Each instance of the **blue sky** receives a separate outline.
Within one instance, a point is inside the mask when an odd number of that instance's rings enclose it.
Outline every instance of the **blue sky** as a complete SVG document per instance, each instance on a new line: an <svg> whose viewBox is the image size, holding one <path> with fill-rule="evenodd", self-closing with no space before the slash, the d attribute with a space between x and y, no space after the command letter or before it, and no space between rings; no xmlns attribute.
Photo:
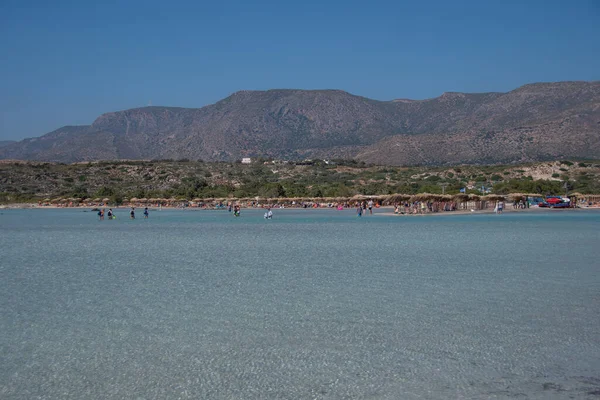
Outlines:
<svg viewBox="0 0 600 400"><path fill-rule="evenodd" d="M199 107L213 103L238 90L260 90L274 88L322 89L333 88L380 100L435 97L446 91L480 92L487 91L509 91L525 83L567 80L600 80L600 0L459 1L434 0L426 1L313 1L153 1L60 1L0 0L0 140L39 136L64 125L89 124L101 113L149 105Z"/></svg>

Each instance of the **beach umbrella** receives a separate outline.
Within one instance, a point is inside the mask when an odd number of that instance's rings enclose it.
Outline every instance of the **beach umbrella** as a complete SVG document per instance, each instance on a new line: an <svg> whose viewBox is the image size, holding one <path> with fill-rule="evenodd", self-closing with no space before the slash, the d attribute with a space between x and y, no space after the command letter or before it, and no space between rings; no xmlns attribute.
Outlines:
<svg viewBox="0 0 600 400"><path fill-rule="evenodd" d="M422 193L414 195L409 199L412 201L423 201L434 200L436 195L435 194L427 193Z"/></svg>
<svg viewBox="0 0 600 400"><path fill-rule="evenodd" d="M452 199L457 201L464 202L462 201L466 201L469 199L469 195L463 193L459 193L452 196Z"/></svg>
<svg viewBox="0 0 600 400"><path fill-rule="evenodd" d="M134 197L130 199L130 203L131 202L133 203L138 202L138 198Z"/></svg>
<svg viewBox="0 0 600 400"><path fill-rule="evenodd" d="M500 201L505 199L505 197L501 195L494 194L490 194L490 195L483 196L481 199L485 201Z"/></svg>
<svg viewBox="0 0 600 400"><path fill-rule="evenodd" d="M110 201L110 199L109 198L106 198L102 199L102 203L103 201L105 203Z"/></svg>
<svg viewBox="0 0 600 400"><path fill-rule="evenodd" d="M100 198L96 198L92 200L95 202L98 202L102 200Z"/></svg>
<svg viewBox="0 0 600 400"><path fill-rule="evenodd" d="M52 200L48 198L47 198L42 201L44 202L49 202Z"/></svg>
<svg viewBox="0 0 600 400"><path fill-rule="evenodd" d="M474 194L469 194L468 199L469 197L469 201L479 201L481 197L481 196Z"/></svg>
<svg viewBox="0 0 600 400"><path fill-rule="evenodd" d="M525 196L524 194L520 193L512 193L508 195L509 198L514 201L516 200L520 200L524 198Z"/></svg>
<svg viewBox="0 0 600 400"><path fill-rule="evenodd" d="M406 201L410 199L411 197L411 195L405 194L393 194L386 196L385 201L389 203L394 202Z"/></svg>

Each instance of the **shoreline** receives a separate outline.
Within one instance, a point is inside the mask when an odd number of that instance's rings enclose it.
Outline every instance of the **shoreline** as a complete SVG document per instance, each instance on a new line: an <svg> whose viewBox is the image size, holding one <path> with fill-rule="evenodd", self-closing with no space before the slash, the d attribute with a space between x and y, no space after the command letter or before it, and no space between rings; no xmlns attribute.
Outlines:
<svg viewBox="0 0 600 400"><path fill-rule="evenodd" d="M446 215L470 215L493 214L498 214L492 209L486 209L484 210L461 210L449 211L433 212L410 214L407 213L403 214L397 214L392 211L381 212L376 214L379 215L406 217L433 216ZM588 207L562 208L531 207L524 209L504 209L502 214L523 213L534 213L548 211L564 212L563 211L571 212L589 210L600 210L600 207Z"/></svg>
<svg viewBox="0 0 600 400"><path fill-rule="evenodd" d="M493 209L474 210L476 209L463 209L451 211L446 211L419 213L394 213L394 206L382 206L375 209L372 215L362 214L366 217L373 216L388 216L409 217L449 215L464 215L497 214ZM132 206L80 206L70 207L48 206L40 206L36 204L24 203L15 203L11 204L0 205L0 210L22 209L39 210L74 209L88 211L101 208L106 209L121 210L128 210ZM523 209L505 208L502 213L531 213L547 211L568 211L600 210L600 206L595 205L593 206L566 208L562 208L532 207ZM150 206L148 210L157 211L161 208L167 210L206 211L222 210L215 208L193 207L174 207L170 206L156 207ZM332 207L303 208L305 207L285 207L283 208L271 207L276 210L284 209L301 210L337 210ZM260 210L268 208L266 207L242 207L248 210L255 209ZM344 211L351 210L356 211L354 207L344 208ZM142 209L146 206L135 206L136 209Z"/></svg>

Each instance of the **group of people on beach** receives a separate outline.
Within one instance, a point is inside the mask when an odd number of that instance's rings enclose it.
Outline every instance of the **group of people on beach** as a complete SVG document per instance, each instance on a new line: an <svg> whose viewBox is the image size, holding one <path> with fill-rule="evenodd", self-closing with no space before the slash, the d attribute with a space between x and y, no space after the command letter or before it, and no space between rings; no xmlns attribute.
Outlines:
<svg viewBox="0 0 600 400"><path fill-rule="evenodd" d="M370 200L368 201L357 202L357 216L361 217L363 214L367 215L367 208L369 212L369 216L373 214L373 210L374 202Z"/></svg>
<svg viewBox="0 0 600 400"><path fill-rule="evenodd" d="M113 211L110 207L107 213L107 215L109 220L116 219L116 216ZM100 221L104 220L105 213L105 209L99 209L98 212L99 219ZM130 219L135 219L135 207L131 207L130 214ZM144 215L144 219L148 219L149 215L149 211L147 206L144 210L143 215Z"/></svg>
<svg viewBox="0 0 600 400"><path fill-rule="evenodd" d="M270 207L269 207L267 212L265 212L264 217L266 219L272 219L273 215L273 213Z"/></svg>
<svg viewBox="0 0 600 400"><path fill-rule="evenodd" d="M116 217L113 212L111 207L108 211L107 214L107 216L109 220L116 219ZM98 212L99 220L104 220L105 214L105 209L99 209Z"/></svg>
<svg viewBox="0 0 600 400"><path fill-rule="evenodd" d="M494 212L497 214L502 214L504 209L504 202L502 201L497 201L496 206L495 204Z"/></svg>

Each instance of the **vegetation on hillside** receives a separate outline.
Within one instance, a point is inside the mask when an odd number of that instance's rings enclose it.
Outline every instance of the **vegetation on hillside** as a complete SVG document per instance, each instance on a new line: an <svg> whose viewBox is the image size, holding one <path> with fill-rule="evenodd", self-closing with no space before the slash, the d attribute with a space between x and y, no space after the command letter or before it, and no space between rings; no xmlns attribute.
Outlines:
<svg viewBox="0 0 600 400"><path fill-rule="evenodd" d="M0 162L0 203L39 201L46 198L108 198L117 203L124 198L177 198L186 199L216 197L261 197L265 198L286 197L350 197L357 194L372 195L399 193L409 194L426 193L457 193L464 187L468 193L481 193L483 189L492 193L503 194L518 192L548 194L562 194L566 190L584 193L600 193L600 161L580 162L566 160L522 165L461 166L447 167L404 167L374 166L351 160L318 161L287 163L268 160L255 160L252 164L162 160L158 161L125 161L66 164L26 162Z"/></svg>

